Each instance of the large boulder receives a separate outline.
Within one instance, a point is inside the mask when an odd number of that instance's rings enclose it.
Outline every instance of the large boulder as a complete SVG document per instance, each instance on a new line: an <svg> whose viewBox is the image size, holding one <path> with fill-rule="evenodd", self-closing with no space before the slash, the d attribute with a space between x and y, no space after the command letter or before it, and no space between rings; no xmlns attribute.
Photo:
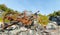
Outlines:
<svg viewBox="0 0 60 35"><path fill-rule="evenodd" d="M55 22L50 22L49 24L48 22L47 29L57 29L57 23Z"/></svg>

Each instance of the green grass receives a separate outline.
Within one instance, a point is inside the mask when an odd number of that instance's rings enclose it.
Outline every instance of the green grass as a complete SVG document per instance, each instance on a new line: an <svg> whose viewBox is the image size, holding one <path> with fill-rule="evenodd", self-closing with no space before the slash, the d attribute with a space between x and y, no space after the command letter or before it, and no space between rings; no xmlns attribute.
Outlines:
<svg viewBox="0 0 60 35"><path fill-rule="evenodd" d="M2 22L2 18L0 16L0 22Z"/></svg>
<svg viewBox="0 0 60 35"><path fill-rule="evenodd" d="M0 22L4 21L3 20L0 16ZM5 22L9 22L10 21L6 19Z"/></svg>

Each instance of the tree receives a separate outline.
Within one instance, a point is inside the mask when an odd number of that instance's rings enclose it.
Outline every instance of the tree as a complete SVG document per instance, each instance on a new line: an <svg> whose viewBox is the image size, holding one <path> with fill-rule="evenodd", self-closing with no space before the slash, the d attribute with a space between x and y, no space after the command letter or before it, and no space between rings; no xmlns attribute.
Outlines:
<svg viewBox="0 0 60 35"><path fill-rule="evenodd" d="M4 11L8 10L6 9L8 8L4 5L6 4L0 4L0 9Z"/></svg>
<svg viewBox="0 0 60 35"><path fill-rule="evenodd" d="M52 17L60 16L60 9L59 11L55 11L51 14L47 15L50 16L54 16Z"/></svg>

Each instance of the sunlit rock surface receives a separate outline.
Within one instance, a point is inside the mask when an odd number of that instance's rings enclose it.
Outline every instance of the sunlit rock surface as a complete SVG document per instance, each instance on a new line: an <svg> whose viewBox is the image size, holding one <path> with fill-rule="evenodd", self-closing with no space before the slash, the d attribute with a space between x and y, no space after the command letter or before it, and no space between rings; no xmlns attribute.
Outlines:
<svg viewBox="0 0 60 35"><path fill-rule="evenodd" d="M11 27L13 27L13 30L4 30L4 32L2 32L0 31L0 35L40 35L40 28L39 27L41 26L38 23L36 24L36 21L35 21L35 26L32 26L31 28L26 28L27 27L21 26L20 28L19 26L15 26L15 25L12 26ZM36 27L35 27L36 26ZM18 28L17 27L18 27ZM39 28L39 29L38 29Z"/></svg>
<svg viewBox="0 0 60 35"><path fill-rule="evenodd" d="M49 29L44 30L43 27L40 25L38 23L36 24L36 21L35 21L35 24L34 24L35 26L32 26L31 29L28 28L26 28L24 26L19 27L19 26L15 26L14 25L10 27L13 27L13 30L6 30L3 32L0 31L0 35L46 35L47 34L47 35L59 35L60 34L60 26L57 26L57 28L55 30L52 30L52 29L50 30ZM2 22L0 22L2 24ZM44 32L45 30L46 32ZM55 25L53 24L55 26ZM35 26L37 26L35 27ZM50 25L49 26L50 26ZM18 27L18 28L17 27ZM47 32L47 33L46 32Z"/></svg>
<svg viewBox="0 0 60 35"><path fill-rule="evenodd" d="M40 33L38 31L29 29L22 27L19 29L12 30L10 31L0 32L1 34L0 35L39 35Z"/></svg>

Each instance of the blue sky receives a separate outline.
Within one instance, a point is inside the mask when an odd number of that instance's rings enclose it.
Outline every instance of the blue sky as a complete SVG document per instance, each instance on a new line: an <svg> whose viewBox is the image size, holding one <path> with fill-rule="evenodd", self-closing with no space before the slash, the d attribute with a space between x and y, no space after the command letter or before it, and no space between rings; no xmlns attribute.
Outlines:
<svg viewBox="0 0 60 35"><path fill-rule="evenodd" d="M0 0L0 4L4 4L8 7L12 9L17 10L21 12L25 10L26 10L30 11L35 12L39 10L41 14L47 14L45 15L55 12L53 11L57 11L60 10L60 0Z"/></svg>

